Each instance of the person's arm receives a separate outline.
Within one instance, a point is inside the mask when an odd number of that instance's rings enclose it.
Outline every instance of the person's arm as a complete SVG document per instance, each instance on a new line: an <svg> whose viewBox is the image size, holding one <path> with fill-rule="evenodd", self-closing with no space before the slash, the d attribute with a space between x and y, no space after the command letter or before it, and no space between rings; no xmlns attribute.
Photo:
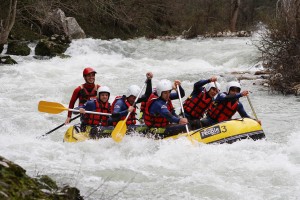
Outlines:
<svg viewBox="0 0 300 200"><path fill-rule="evenodd" d="M242 91L241 93L232 94L230 95L226 95L226 97L224 97L224 100L228 101L237 100L242 97L245 96L247 96L249 93L249 91L245 90L246 91Z"/></svg>
<svg viewBox="0 0 300 200"><path fill-rule="evenodd" d="M217 94L217 95L214 100L214 102L218 103L219 102L225 101L226 100L225 97L226 99L226 94L224 93L221 93Z"/></svg>
<svg viewBox="0 0 300 200"><path fill-rule="evenodd" d="M94 101L95 100L88 100L84 105L77 107L79 109L80 113L85 114L85 111L95 111L96 109L96 105Z"/></svg>
<svg viewBox="0 0 300 200"><path fill-rule="evenodd" d="M246 112L241 102L240 103L239 101L237 110L241 117L246 118L250 118L250 117Z"/></svg>
<svg viewBox="0 0 300 200"><path fill-rule="evenodd" d="M72 96L69 103L69 109L73 109L76 101L79 97L79 93L81 89L81 88L79 85L73 92ZM72 111L68 111L66 121L65 119L65 124L69 124L71 119L72 113Z"/></svg>
<svg viewBox="0 0 300 200"><path fill-rule="evenodd" d="M174 92L170 94L170 98L171 100L178 99L179 99L179 96L177 92L177 88L176 84L178 83L179 87L179 89L181 97L182 99L185 95L185 92L183 88L182 89L180 81L175 81L173 88L175 91L176 89L176 93Z"/></svg>
<svg viewBox="0 0 300 200"><path fill-rule="evenodd" d="M89 100L82 106L79 107L82 108L88 111L95 111L96 109L96 105L94 100Z"/></svg>
<svg viewBox="0 0 300 200"><path fill-rule="evenodd" d="M179 123L180 119L180 118L177 117L172 115L172 113L168 110L166 105L165 105L163 101L159 101L159 100L155 102L151 105L149 112L150 111L151 114L155 114L159 113L160 115L164 117L169 121L175 123Z"/></svg>
<svg viewBox="0 0 300 200"><path fill-rule="evenodd" d="M228 94L223 93L219 93L216 98L215 101L218 102L231 101L239 99L241 96L242 98L242 94L240 93L230 95Z"/></svg>
<svg viewBox="0 0 300 200"><path fill-rule="evenodd" d="M148 78L147 83L145 94L144 94L137 100L136 105L137 103L146 102L152 93L152 83L151 79L149 80Z"/></svg>
<svg viewBox="0 0 300 200"><path fill-rule="evenodd" d="M211 80L209 79L205 80L201 80L195 83L194 85L193 92L195 91L197 94L203 91L202 90L202 89L205 84L206 86L206 84L211 82Z"/></svg>
<svg viewBox="0 0 300 200"><path fill-rule="evenodd" d="M137 100L136 105L137 103L146 102L152 93L152 80L153 74L150 72L149 71L146 75L147 79L146 84L146 90L144 94L142 95L141 96L141 97Z"/></svg>
<svg viewBox="0 0 300 200"><path fill-rule="evenodd" d="M118 99L114 106L114 108L112 114L116 115L120 114L120 116L126 116L128 114L128 110L125 105L124 101L122 99Z"/></svg>
<svg viewBox="0 0 300 200"><path fill-rule="evenodd" d="M181 97L182 99L185 95L185 92L183 88L182 89L181 85L179 85L179 89Z"/></svg>
<svg viewBox="0 0 300 200"><path fill-rule="evenodd" d="M72 109L74 108L75 103L79 96L79 92L81 89L80 85L79 87L78 87L74 90L71 98L69 104L69 108ZM70 111L68 111L68 113L67 117L71 118L72 112Z"/></svg>

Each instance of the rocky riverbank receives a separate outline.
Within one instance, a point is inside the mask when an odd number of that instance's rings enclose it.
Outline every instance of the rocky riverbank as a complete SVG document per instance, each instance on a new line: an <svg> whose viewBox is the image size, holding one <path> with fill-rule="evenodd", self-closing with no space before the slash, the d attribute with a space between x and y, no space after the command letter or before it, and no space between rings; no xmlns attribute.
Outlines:
<svg viewBox="0 0 300 200"><path fill-rule="evenodd" d="M80 191L76 188L68 186L58 187L54 180L53 180L47 176L40 176L33 178L26 175L26 170L14 163L0 156L0 199L3 200L19 199L17 200L26 199L33 199L54 200L80 200L84 198L80 195Z"/></svg>

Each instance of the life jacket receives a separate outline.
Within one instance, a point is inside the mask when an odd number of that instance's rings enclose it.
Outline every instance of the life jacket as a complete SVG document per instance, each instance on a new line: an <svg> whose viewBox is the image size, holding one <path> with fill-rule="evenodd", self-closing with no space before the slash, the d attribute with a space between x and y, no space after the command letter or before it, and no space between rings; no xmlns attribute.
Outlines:
<svg viewBox="0 0 300 200"><path fill-rule="evenodd" d="M141 102L140 108L140 112L144 112L146 107L146 102Z"/></svg>
<svg viewBox="0 0 300 200"><path fill-rule="evenodd" d="M207 114L210 118L219 122L223 121L228 120L236 113L238 106L238 100L234 101L229 101L217 103L213 104L210 109L209 109Z"/></svg>
<svg viewBox="0 0 300 200"><path fill-rule="evenodd" d="M162 127L166 127L168 124L169 126L169 121L164 117L159 114L150 114L149 109L153 102L155 102L158 98L158 96L156 94L152 93L149 98L147 102L146 101L146 105L144 119L145 124L149 127L158 127L156 128ZM171 113L174 109L173 105L170 99L167 102L167 108Z"/></svg>
<svg viewBox="0 0 300 200"><path fill-rule="evenodd" d="M144 114L146 105L146 102L141 102L140 108L140 112L139 121L142 123L144 123L143 118L144 118Z"/></svg>
<svg viewBox="0 0 300 200"><path fill-rule="evenodd" d="M136 106L133 111L130 114L126 122L127 125L135 125L136 123L136 116L135 118L136 112ZM132 106L127 100L125 96L117 96L112 104L111 108L111 112L113 112L115 104L116 104L117 100L122 99L125 103L127 107L126 109L127 109L131 106ZM123 116L122 115L120 120L124 120L126 117L127 116ZM114 127L118 122L118 121L114 122L113 123Z"/></svg>
<svg viewBox="0 0 300 200"><path fill-rule="evenodd" d="M141 115L142 114L140 118L144 118L143 117L145 110L146 106L146 102L141 102L140 111ZM175 110L173 106L172 101L170 99L167 101L168 111L169 109L171 113L174 109Z"/></svg>
<svg viewBox="0 0 300 200"><path fill-rule="evenodd" d="M109 117L105 115L89 114L85 113L83 119L83 123L87 125L95 125L108 126L108 119ZM100 102L97 101L97 100L93 100L95 101L96 108L95 112L110 113L111 113L111 107L109 102L107 101L106 103Z"/></svg>
<svg viewBox="0 0 300 200"><path fill-rule="evenodd" d="M193 98L191 95L189 98L187 98L183 105L184 109L185 112L194 118L202 118L204 114L207 109L211 105L212 101L212 98L204 91L200 92L196 97Z"/></svg>
<svg viewBox="0 0 300 200"><path fill-rule="evenodd" d="M89 100L92 100L97 98L97 89L101 86L97 84L94 85L94 88L87 88L86 89L85 84L81 84L83 85L80 85L81 89L79 92L79 97L78 95L79 102L79 106L85 105L84 104L85 102Z"/></svg>

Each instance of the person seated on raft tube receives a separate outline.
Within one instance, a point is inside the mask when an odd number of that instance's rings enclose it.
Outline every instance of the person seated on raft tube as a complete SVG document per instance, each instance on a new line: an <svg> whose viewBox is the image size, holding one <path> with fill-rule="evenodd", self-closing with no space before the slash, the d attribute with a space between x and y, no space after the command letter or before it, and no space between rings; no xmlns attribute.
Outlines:
<svg viewBox="0 0 300 200"><path fill-rule="evenodd" d="M139 119L140 123L144 123L144 114L146 106L146 102L141 102L140 109L140 117ZM176 87L177 83L178 83L180 91L181 96L183 97L185 96L185 92L181 86L180 86L181 84L179 80L175 80L172 89L174 90L178 89ZM171 109L171 113L176 116L177 116L176 111L175 113L175 109L172 104L172 103L171 99L168 103ZM152 88L152 93L155 93L157 96L157 92L156 88ZM177 95L172 96L174 97L170 97L173 99L177 99L180 97Z"/></svg>
<svg viewBox="0 0 300 200"><path fill-rule="evenodd" d="M141 90L139 86L135 85L131 85L128 89L126 93L126 95L121 96L117 96L112 104L112 114L116 117L110 118L110 124L111 122L113 126L116 126L119 121L125 119L129 111L130 112L131 112L126 122L127 125L135 125L136 123L136 106L132 106ZM148 72L146 75L147 79L146 84L147 84L145 94L138 98L136 104L147 100L151 94L152 92L152 83L151 78L152 80L153 76L152 72Z"/></svg>
<svg viewBox="0 0 300 200"><path fill-rule="evenodd" d="M78 98L79 100L78 106L82 106L87 101L91 99L95 99L97 95L97 91L100 86L101 85L95 84L95 74L97 73L93 68L89 67L88 67L83 70L83 77L85 81L85 83L79 86L74 90L71 98L69 104L69 109L73 109L76 101L77 101ZM67 119L65 120L65 124L69 124L71 119L72 113L70 110L67 115Z"/></svg>
<svg viewBox="0 0 300 200"><path fill-rule="evenodd" d="M205 80L201 80L195 83L194 86L193 90L191 94L185 101L183 105L185 116L188 119L192 129L196 129L199 128L200 120L209 107L212 105L213 99L219 92L220 85L217 81L217 77L213 76L209 79Z"/></svg>
<svg viewBox="0 0 300 200"><path fill-rule="evenodd" d="M223 121L230 120L232 116L236 113L236 110L240 115L241 117L246 118L250 118L250 117L246 112L242 104L239 100L240 97L247 96L250 92L246 90L241 92L241 84L235 81L232 81L228 83L226 88L226 92L222 93L219 93L214 102L212 106L208 109L206 117L200 120L203 127L211 126L212 125ZM257 121L261 124L260 120Z"/></svg>
<svg viewBox="0 0 300 200"><path fill-rule="evenodd" d="M105 86L101 86L97 91L97 99L87 101L84 105L79 107L80 114L84 114L83 117L81 124L81 132L83 132L86 130L86 126L91 126L92 128L90 132L90 137L96 139L94 138L99 137L98 133L101 132L97 129L102 128L99 126L107 126L109 125L108 121L109 117L107 115L103 115L91 114L85 113L86 109L88 111L100 112L105 113L111 113L111 106L108 100L109 100L110 94L111 93L109 87Z"/></svg>
<svg viewBox="0 0 300 200"><path fill-rule="evenodd" d="M171 93L172 89L176 89L176 85L180 86L180 92L182 96L185 96L184 91L180 85L180 80L175 82L173 87L171 81L165 79L160 81L156 87L157 93L152 93L147 102L144 115L144 122L150 129L149 131L157 135L155 136L162 138L176 134L186 131L185 124L189 123L188 122L187 118L179 118L176 114L173 106L171 100L178 99L179 95L176 93ZM170 123L175 123L180 125L170 125Z"/></svg>

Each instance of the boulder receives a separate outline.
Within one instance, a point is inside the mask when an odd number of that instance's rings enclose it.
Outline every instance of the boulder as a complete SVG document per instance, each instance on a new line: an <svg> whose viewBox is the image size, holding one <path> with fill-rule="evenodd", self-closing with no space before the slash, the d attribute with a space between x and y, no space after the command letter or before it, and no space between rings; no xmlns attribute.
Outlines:
<svg viewBox="0 0 300 200"><path fill-rule="evenodd" d="M40 56L44 56L55 57L55 56L63 54L69 46L68 44L59 44L55 42L48 40L43 39L39 41L35 48L35 55Z"/></svg>
<svg viewBox="0 0 300 200"><path fill-rule="evenodd" d="M8 64L12 65L13 64L17 64L17 62L9 56L0 56L0 64Z"/></svg>
<svg viewBox="0 0 300 200"><path fill-rule="evenodd" d="M80 194L79 190L73 187L67 186L60 188L57 185L50 177L46 176L39 176L35 178L29 177L24 169L18 165L0 156L0 200L21 199L41 199L48 200L52 199L61 200L81 200L84 198Z"/></svg>
<svg viewBox="0 0 300 200"><path fill-rule="evenodd" d="M293 90L295 95L298 96L300 95L300 83L295 83L292 89Z"/></svg>
<svg viewBox="0 0 300 200"><path fill-rule="evenodd" d="M7 50L6 54L14 55L27 56L30 54L31 49L27 46L26 42L18 41L12 41L8 43Z"/></svg>
<svg viewBox="0 0 300 200"><path fill-rule="evenodd" d="M49 19L45 24L44 22L42 30L45 35L50 36L54 34L63 35L67 36L71 39L76 39L85 38L86 36L82 28L80 27L75 18L71 17L66 17L64 12L60 9L55 9L53 12L49 13Z"/></svg>
<svg viewBox="0 0 300 200"><path fill-rule="evenodd" d="M72 39L78 39L85 38L86 36L84 31L83 30L77 22L75 18L73 17L67 17L66 19L65 17L67 31L66 35L70 37Z"/></svg>

